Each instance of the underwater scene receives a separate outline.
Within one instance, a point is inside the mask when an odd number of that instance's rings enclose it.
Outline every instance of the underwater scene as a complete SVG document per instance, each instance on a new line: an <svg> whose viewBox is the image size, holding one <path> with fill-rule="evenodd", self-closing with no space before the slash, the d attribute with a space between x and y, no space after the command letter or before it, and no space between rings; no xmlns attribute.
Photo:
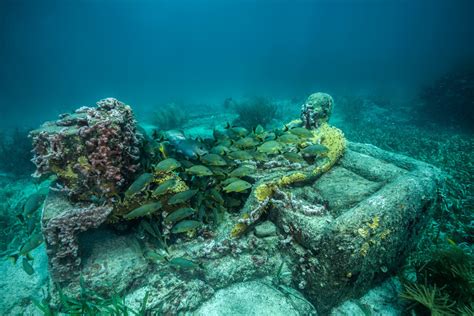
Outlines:
<svg viewBox="0 0 474 316"><path fill-rule="evenodd" d="M390 315L474 315L474 19L474 2L469 0L100 0L0 0L0 315L174 315L191 316Z"/></svg>

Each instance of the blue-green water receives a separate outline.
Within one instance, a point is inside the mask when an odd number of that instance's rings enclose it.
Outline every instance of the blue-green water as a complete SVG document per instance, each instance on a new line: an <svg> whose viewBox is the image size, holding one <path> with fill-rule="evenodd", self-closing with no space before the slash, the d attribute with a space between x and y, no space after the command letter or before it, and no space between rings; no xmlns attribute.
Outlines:
<svg viewBox="0 0 474 316"><path fill-rule="evenodd" d="M429 82L459 62L470 61L473 52L472 1L343 1L286 1L282 0L246 1L51 1L7 1L0 2L0 28L2 69L0 79L1 125L11 127L21 124L32 127L62 112L93 103L100 98L113 96L133 105L138 111L146 110L163 102L178 100L201 103L220 102L227 97L237 97L254 94L290 98L303 96L315 91L350 94L371 93L394 95L416 92L419 84Z"/></svg>
<svg viewBox="0 0 474 316"><path fill-rule="evenodd" d="M286 0L134 1L130 0L28 1L0 0L0 293L0 315L85 314L123 315L142 310L147 315L312 315L394 315L435 313L472 315L473 303L474 167L474 33L473 1L337 0ZM113 126L95 125L93 117L111 121L111 113L119 113ZM46 121L56 121L54 128L28 134ZM110 96L131 106L133 119L119 101L96 102ZM434 293L435 302L423 302L422 291ZM64 117L83 106L95 108ZM312 105L325 108L312 117ZM113 211L102 219L101 214L109 206Z"/></svg>

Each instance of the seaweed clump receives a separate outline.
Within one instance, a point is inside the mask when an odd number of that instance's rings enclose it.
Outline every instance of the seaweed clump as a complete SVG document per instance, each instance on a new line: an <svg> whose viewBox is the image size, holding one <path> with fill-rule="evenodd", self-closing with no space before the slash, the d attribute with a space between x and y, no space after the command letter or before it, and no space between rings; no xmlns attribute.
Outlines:
<svg viewBox="0 0 474 316"><path fill-rule="evenodd" d="M111 296L107 297L86 287L82 278L80 280L80 291L78 297L74 297L66 293L58 286L57 286L59 302L56 304L51 304L51 297L47 297L40 301L33 300L34 305L46 316L53 315L57 315L58 313L70 315L133 315L137 316L142 315L146 315L146 307L148 299L148 291L145 295L138 310L133 309L126 304L124 295L113 291Z"/></svg>
<svg viewBox="0 0 474 316"><path fill-rule="evenodd" d="M152 122L155 125L161 130L169 130L182 127L186 123L189 121L189 116L188 112L179 107L176 103L169 103L153 113Z"/></svg>
<svg viewBox="0 0 474 316"><path fill-rule="evenodd" d="M458 68L447 73L425 88L420 93L420 98L422 102L418 110L418 119L426 119L448 127L456 127L460 126L469 131L473 131L474 129L472 122L474 121L474 65Z"/></svg>
<svg viewBox="0 0 474 316"><path fill-rule="evenodd" d="M267 98L259 96L260 97L254 97L242 102L232 102L232 107L234 111L238 114L238 116L234 123L249 129L253 128L260 124L263 126L266 126L271 123L273 119L277 118L277 105ZM228 103L228 100L225 101Z"/></svg>
<svg viewBox="0 0 474 316"><path fill-rule="evenodd" d="M415 273L414 277L410 277L411 280L402 276L401 280L404 286L404 291L400 296L412 303L407 308L415 311L419 315L423 315L431 313L433 315L464 315L463 311L472 311L474 299L474 257L469 253L450 241L447 245L438 246L412 263Z"/></svg>

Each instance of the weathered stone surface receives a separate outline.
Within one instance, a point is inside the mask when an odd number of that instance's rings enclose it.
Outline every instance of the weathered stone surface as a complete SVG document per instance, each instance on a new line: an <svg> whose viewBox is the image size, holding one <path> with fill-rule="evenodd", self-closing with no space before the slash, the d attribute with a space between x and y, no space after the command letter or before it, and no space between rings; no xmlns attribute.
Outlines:
<svg viewBox="0 0 474 316"><path fill-rule="evenodd" d="M385 281L380 285L370 290L363 296L357 299L352 299L344 302L332 310L330 314L331 316L352 315L363 315L386 316L399 316L404 315L404 311L406 308L406 303L399 296L402 291L402 286L398 278L394 277Z"/></svg>
<svg viewBox="0 0 474 316"><path fill-rule="evenodd" d="M270 214L275 223L303 248L287 248L294 260L294 281L313 304L324 314L341 301L361 295L396 270L417 241L420 234L437 204L437 190L441 171L431 166L404 156L387 152L370 145L350 143L344 156L336 166L312 185L313 200L308 197L308 187L304 196L301 188L289 190L290 200L283 199L273 204ZM320 206L315 205L315 199L320 201Z"/></svg>
<svg viewBox="0 0 474 316"><path fill-rule="evenodd" d="M294 315L316 315L315 309L307 302L291 295L286 295L267 283L260 281L251 281L247 282L237 283L227 288L217 291L213 297L202 305L194 314L197 316L218 316L223 315L270 316L283 315L287 316Z"/></svg>
<svg viewBox="0 0 474 316"><path fill-rule="evenodd" d="M79 233L95 228L101 225L112 211L112 207L100 206L84 203L71 204L64 193L51 190L44 204L42 214L42 231L44 235L49 262L51 276L58 282L62 282L77 276L81 262L81 258L79 252Z"/></svg>
<svg viewBox="0 0 474 316"><path fill-rule="evenodd" d="M81 274L97 291L105 293L110 292L111 287L120 294L131 284L127 281L134 280L138 284L141 278L149 272L152 267L143 257L140 249L135 240L133 235L120 235L109 229L102 227L98 229L92 230L80 237L80 247L82 262Z"/></svg>
<svg viewBox="0 0 474 316"><path fill-rule="evenodd" d="M262 238L264 237L275 236L277 232L277 229L275 225L270 221L266 221L260 224L255 227L255 235Z"/></svg>
<svg viewBox="0 0 474 316"><path fill-rule="evenodd" d="M280 269L282 263L290 261L279 254L279 240L277 236L258 238L252 234L248 234L239 239L229 239L229 228L217 231L215 238L204 240L196 238L169 246L168 260L175 258L188 258L199 264L200 268L193 269L181 268L171 265L164 259L160 261L146 260L143 254L148 250L142 249L136 242L137 235L133 233L119 234L103 226L98 229L88 231L80 235L79 244L81 263L79 270L87 287L104 295L110 295L111 288L118 292L127 294L126 300L132 308L138 308L146 292L150 292L147 307L151 313L163 312L169 315L175 315L180 312L193 311L205 301L211 298L215 291L235 283L277 275L279 270L287 272L280 277L280 283L288 286L291 282L289 270L286 264ZM76 295L81 292L77 278L64 285L63 290L70 295ZM159 251L152 248L148 244L147 249L153 251Z"/></svg>

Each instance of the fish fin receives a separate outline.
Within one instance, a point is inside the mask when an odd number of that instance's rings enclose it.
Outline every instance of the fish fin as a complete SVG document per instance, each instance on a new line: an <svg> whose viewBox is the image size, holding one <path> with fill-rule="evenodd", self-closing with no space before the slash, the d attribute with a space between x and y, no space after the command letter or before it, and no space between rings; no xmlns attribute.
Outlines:
<svg viewBox="0 0 474 316"><path fill-rule="evenodd" d="M25 254L25 256L27 259L28 260L33 260L34 259L30 252L29 252Z"/></svg>
<svg viewBox="0 0 474 316"><path fill-rule="evenodd" d="M285 130L285 132L289 130L288 124L287 126L285 123L283 130L284 132Z"/></svg>
<svg viewBox="0 0 474 316"><path fill-rule="evenodd" d="M229 122L226 122L226 126L223 128L227 129L230 129L232 127Z"/></svg>

